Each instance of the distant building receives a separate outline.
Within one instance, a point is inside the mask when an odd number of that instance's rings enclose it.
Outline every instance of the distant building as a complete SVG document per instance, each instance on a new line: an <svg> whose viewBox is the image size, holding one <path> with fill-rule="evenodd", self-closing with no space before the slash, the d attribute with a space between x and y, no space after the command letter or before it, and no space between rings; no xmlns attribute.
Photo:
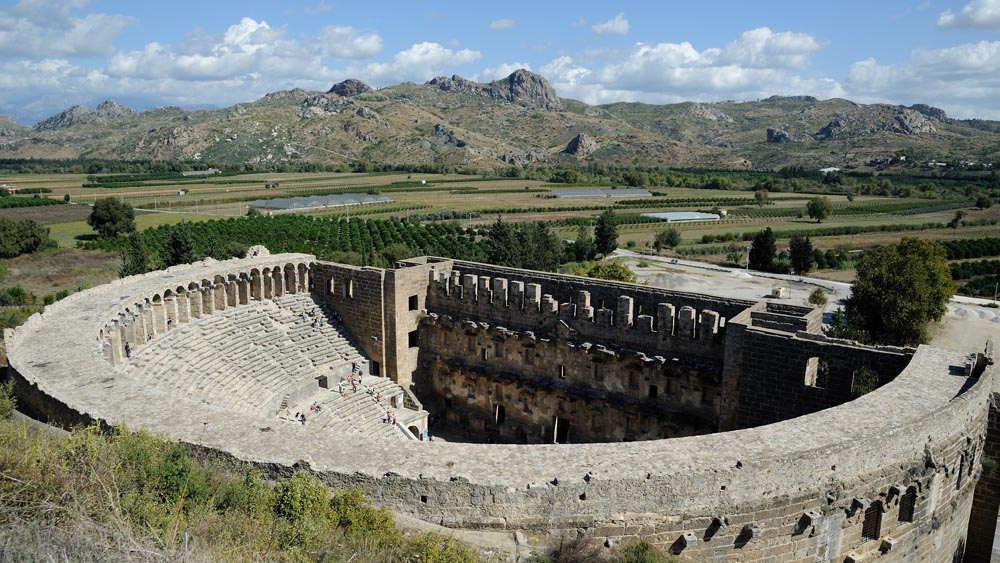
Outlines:
<svg viewBox="0 0 1000 563"><path fill-rule="evenodd" d="M837 167L826 167L828 168L823 168L819 169L820 172L824 174L839 172L841 169Z"/></svg>
<svg viewBox="0 0 1000 563"><path fill-rule="evenodd" d="M218 174L222 171L214 168L210 168L206 170L201 170L185 171L181 172L182 176L189 177L204 176L208 176Z"/></svg>

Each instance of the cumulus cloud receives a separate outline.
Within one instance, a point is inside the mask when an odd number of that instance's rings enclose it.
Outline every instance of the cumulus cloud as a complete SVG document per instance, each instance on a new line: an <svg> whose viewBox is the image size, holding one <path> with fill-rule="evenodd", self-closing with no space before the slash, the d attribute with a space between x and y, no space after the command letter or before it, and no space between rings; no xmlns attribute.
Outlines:
<svg viewBox="0 0 1000 563"><path fill-rule="evenodd" d="M507 18L495 20L489 24L489 30L507 30L513 28L516 24L515 20Z"/></svg>
<svg viewBox="0 0 1000 563"><path fill-rule="evenodd" d="M349 26L325 26L316 37L299 40L286 39L284 28L273 29L267 22L244 17L240 22L231 26L220 36L195 35L176 49L153 41L139 51L119 52L106 65L105 71L112 77L154 78L169 78L194 81L205 80L223 80L254 74L275 77L309 76L322 69L324 58L349 59L369 58L382 50L382 38L376 34L364 34Z"/></svg>
<svg viewBox="0 0 1000 563"><path fill-rule="evenodd" d="M495 66L485 68L480 72L472 76L472 79L479 82L487 82L507 77L512 73L518 69L531 70L531 65L525 62L515 62L513 63L502 63Z"/></svg>
<svg viewBox="0 0 1000 563"><path fill-rule="evenodd" d="M322 29L318 38L324 55L342 59L363 59L373 57L382 51L383 46L381 37L377 33L364 34L349 26L327 26Z"/></svg>
<svg viewBox="0 0 1000 563"><path fill-rule="evenodd" d="M897 64L880 64L874 57L856 62L849 69L845 85L851 96L862 101L880 101L900 103L926 103L941 107L958 117L1000 118L1000 41L982 41L946 48L929 50L925 49L913 51L907 60Z"/></svg>
<svg viewBox="0 0 1000 563"><path fill-rule="evenodd" d="M592 25L591 30L595 33L602 35L624 35L628 33L630 29L629 21L625 18L624 13L619 12L614 18L603 23Z"/></svg>
<svg viewBox="0 0 1000 563"><path fill-rule="evenodd" d="M649 44L637 43L627 50L602 52L600 56L586 57L590 63L567 56L558 57L540 69L562 96L577 98L589 103L602 103L614 101L639 101L662 103L690 100L751 99L778 94L810 94L822 97L842 95L844 90L834 79L801 77L796 73L809 65L810 55L821 48L820 42L812 35L792 32L774 32L766 27L746 31L737 39L723 46L698 50L690 42Z"/></svg>
<svg viewBox="0 0 1000 563"><path fill-rule="evenodd" d="M454 66L472 63L482 58L481 52L468 49L454 50L435 42L421 42L413 45L409 48L396 54L391 62L386 63L378 62L370 63L362 69L357 69L361 76L377 84L390 84L402 81L422 82L439 75L444 74L446 70Z"/></svg>
<svg viewBox="0 0 1000 563"><path fill-rule="evenodd" d="M87 0L24 0L9 8L0 7L0 57L25 57L34 59L64 57L93 57L110 55L114 50L114 41L124 28L134 22L133 18L127 16L92 13L80 16L76 13L88 5Z"/></svg>
<svg viewBox="0 0 1000 563"><path fill-rule="evenodd" d="M1000 0L972 0L956 14L949 9L939 15L936 25L942 28L1000 29Z"/></svg>

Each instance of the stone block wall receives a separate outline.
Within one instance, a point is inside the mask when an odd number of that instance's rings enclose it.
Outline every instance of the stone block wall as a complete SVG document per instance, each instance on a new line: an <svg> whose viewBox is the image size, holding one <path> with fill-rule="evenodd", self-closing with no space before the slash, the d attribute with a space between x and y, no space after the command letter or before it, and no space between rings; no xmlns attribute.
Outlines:
<svg viewBox="0 0 1000 563"><path fill-rule="evenodd" d="M732 311L732 303L724 301L714 303L706 298L695 301L680 297L679 304L664 301L677 296L664 292L627 284L614 284L608 287L592 285L572 276L539 275L540 281L520 270L520 279L474 274L460 269L456 262L449 275L441 271L430 289L428 310L453 317L485 322L520 331L530 330L541 336L595 342L610 346L642 351L650 355L705 358L721 360L723 353L724 313L713 309L699 309L687 303L721 305L724 311ZM594 290L604 297L595 300ZM489 271L489 268L478 268L474 271ZM511 269L500 269L502 274Z"/></svg>
<svg viewBox="0 0 1000 563"><path fill-rule="evenodd" d="M405 388L411 387L413 373L417 368L417 360L418 352L415 332L418 328L418 321L426 308L431 276L435 271L435 264L409 264L402 262L397 269L385 271L385 334L386 342L385 375Z"/></svg>
<svg viewBox="0 0 1000 563"><path fill-rule="evenodd" d="M339 314L344 324L356 343L373 362L371 368L374 375L385 375L386 349L386 325L384 315L386 309L385 270L377 268L361 267L321 262L314 264L311 274L313 293L322 299L331 309Z"/></svg>
<svg viewBox="0 0 1000 563"><path fill-rule="evenodd" d="M795 335L753 326L744 330L739 345L741 349L733 426L744 428L777 422L839 405L854 398L851 392L856 370L867 367L878 376L877 386L881 386L895 378L907 365L915 351L910 348L868 347L849 341L837 340L802 332Z"/></svg>
<svg viewBox="0 0 1000 563"><path fill-rule="evenodd" d="M469 321L460 322L432 314L423 320L420 331L421 370L417 389L424 403L440 414L454 427L464 428L468 434L488 441L514 443L554 443L556 436L556 418L562 419L562 442L614 442L667 438L709 433L715 430L720 398L721 370L720 363L649 357L640 353L624 352L599 345L581 344L559 339L541 339L530 333L516 332Z"/></svg>

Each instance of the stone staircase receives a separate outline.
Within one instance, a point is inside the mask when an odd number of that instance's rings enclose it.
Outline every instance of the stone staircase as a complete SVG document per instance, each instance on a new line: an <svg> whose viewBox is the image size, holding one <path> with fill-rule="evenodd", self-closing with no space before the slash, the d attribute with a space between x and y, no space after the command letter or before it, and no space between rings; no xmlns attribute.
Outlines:
<svg viewBox="0 0 1000 563"><path fill-rule="evenodd" d="M338 391L338 385L332 385L330 390L324 389L289 408L287 412L282 412L282 417L288 418L296 412L306 413L307 425L339 432L350 432L364 435L400 439L410 439L399 427L384 422L387 410L393 412L400 424L426 416L426 412L391 406L395 400L400 406L405 391L398 385L387 378L371 376L366 376L355 392L349 383L343 382L343 394ZM320 408L319 413L309 413L309 407L316 403ZM375 401L380 394L381 400Z"/></svg>

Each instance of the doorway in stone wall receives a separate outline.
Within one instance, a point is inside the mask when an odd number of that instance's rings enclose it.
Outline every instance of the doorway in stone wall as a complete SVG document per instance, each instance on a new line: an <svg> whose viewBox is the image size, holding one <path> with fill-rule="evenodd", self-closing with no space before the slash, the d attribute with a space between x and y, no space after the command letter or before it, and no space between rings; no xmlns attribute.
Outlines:
<svg viewBox="0 0 1000 563"><path fill-rule="evenodd" d="M560 444L568 443L569 429L569 421L566 419L558 417L554 417L553 426L553 443Z"/></svg>

